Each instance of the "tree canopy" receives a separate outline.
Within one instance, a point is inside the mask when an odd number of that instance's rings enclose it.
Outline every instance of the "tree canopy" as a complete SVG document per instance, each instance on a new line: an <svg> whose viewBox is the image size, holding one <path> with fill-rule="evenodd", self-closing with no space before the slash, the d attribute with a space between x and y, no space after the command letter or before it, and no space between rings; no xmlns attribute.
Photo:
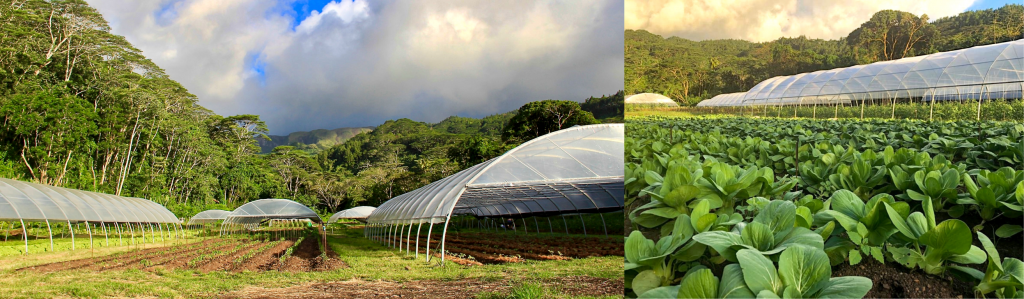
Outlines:
<svg viewBox="0 0 1024 299"><path fill-rule="evenodd" d="M1019 39L1024 35L1024 5L1009 4L1000 8L965 12L955 16L946 17L930 22L927 15L918 16L907 12L888 10L879 11L845 37L835 40L810 39L803 36L758 43L740 40L715 40L693 41L677 37L666 38L641 30L625 30L625 94L651 92L665 95L684 105L692 105L719 94L746 91L762 81L777 76L790 75L940 52Z"/></svg>

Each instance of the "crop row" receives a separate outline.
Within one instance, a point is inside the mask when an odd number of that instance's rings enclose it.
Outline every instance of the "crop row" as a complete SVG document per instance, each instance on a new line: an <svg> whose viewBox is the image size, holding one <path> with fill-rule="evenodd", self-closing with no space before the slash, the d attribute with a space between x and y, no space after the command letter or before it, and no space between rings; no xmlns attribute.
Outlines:
<svg viewBox="0 0 1024 299"><path fill-rule="evenodd" d="M767 151L771 157L796 158L793 154L796 149L804 146L824 143L845 146L859 151L872 150L878 152L888 147L896 149L914 149L934 156L942 155L954 163L965 163L968 167L993 170L1002 167L1024 168L1024 124L1008 122L928 122L909 120L856 120L760 119L729 117L678 118L652 117L628 122L627 127L627 142L632 138L646 140L653 148L668 147L678 143L696 143L691 148L705 148L708 153L729 153L733 158L742 159L759 158L761 150ZM635 158L644 155L640 149L627 147L626 154ZM731 150L728 146L737 143L749 144L747 151Z"/></svg>

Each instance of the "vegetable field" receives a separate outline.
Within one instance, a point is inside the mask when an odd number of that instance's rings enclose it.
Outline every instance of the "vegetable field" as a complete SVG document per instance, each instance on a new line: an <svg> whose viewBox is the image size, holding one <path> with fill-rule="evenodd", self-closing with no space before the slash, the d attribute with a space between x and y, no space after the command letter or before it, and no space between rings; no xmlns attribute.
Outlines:
<svg viewBox="0 0 1024 299"><path fill-rule="evenodd" d="M1018 122L976 121L934 122L911 120L826 120L729 117L650 117L628 120L626 135L626 171L627 225L634 229L625 240L627 297L753 298L974 297L1020 298L1024 296L1021 236L1024 199L1024 125Z"/></svg>

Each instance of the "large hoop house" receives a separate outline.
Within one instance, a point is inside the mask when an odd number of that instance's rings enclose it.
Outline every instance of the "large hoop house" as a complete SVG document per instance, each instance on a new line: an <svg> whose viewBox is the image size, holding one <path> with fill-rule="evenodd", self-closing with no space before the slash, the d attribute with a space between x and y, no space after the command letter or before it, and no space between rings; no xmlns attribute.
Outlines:
<svg viewBox="0 0 1024 299"><path fill-rule="evenodd" d="M479 217L507 216L518 217L556 215L568 213L598 213L622 209L624 205L624 157L624 124L598 124L600 125L577 126L550 133L527 142L498 157L474 166L410 192L395 197L378 207L367 219L368 225L367 236L389 242L391 237L411 237L413 226L417 227L416 245L418 255L419 229L427 224L429 237L435 225L442 225L441 252L444 252L444 237L452 215L473 215Z"/></svg>
<svg viewBox="0 0 1024 299"><path fill-rule="evenodd" d="M240 226L251 230L255 230L257 226L266 220L294 220L311 221L317 223L322 223L322 219L316 213L306 206L291 200L283 199L261 199L244 204L237 208L227 215L223 223L224 226Z"/></svg>
<svg viewBox="0 0 1024 299"><path fill-rule="evenodd" d="M743 105L743 100L746 93L741 92L737 93L720 94L707 100L702 101L695 106L699 107L718 107L739 106Z"/></svg>
<svg viewBox="0 0 1024 299"><path fill-rule="evenodd" d="M677 107L678 105L675 101L663 95L652 93L641 93L626 97L623 101L627 104L653 105L673 107Z"/></svg>
<svg viewBox="0 0 1024 299"><path fill-rule="evenodd" d="M179 219L162 205L145 199L119 196L32 183L0 178L0 221L21 221L25 243L25 251L28 251L27 231L26 233L24 222L46 222L50 237L50 246L53 250L52 232L49 228L51 222L67 223L71 232L72 240L74 240L73 224L85 223L91 240L92 234L91 224L99 224L105 232L108 225L124 225L133 232L137 229L144 231L148 228L150 234L154 234L154 224L162 235L164 229L178 229Z"/></svg>
<svg viewBox="0 0 1024 299"><path fill-rule="evenodd" d="M331 223L335 222L341 219L350 219L365 220L377 208L370 206L360 206L340 211L334 214L330 217L328 222Z"/></svg>
<svg viewBox="0 0 1024 299"><path fill-rule="evenodd" d="M224 221L231 211L221 210L209 210L203 211L190 218L187 225L206 224L215 223L220 221Z"/></svg>
<svg viewBox="0 0 1024 299"><path fill-rule="evenodd" d="M900 99L927 101L973 101L1003 99L1021 99L1024 86L1024 40L1013 41L875 63L771 78L758 84L743 94L742 105L747 106L783 105L852 104L873 101L885 102ZM735 100L715 99L705 100L700 106L735 106Z"/></svg>

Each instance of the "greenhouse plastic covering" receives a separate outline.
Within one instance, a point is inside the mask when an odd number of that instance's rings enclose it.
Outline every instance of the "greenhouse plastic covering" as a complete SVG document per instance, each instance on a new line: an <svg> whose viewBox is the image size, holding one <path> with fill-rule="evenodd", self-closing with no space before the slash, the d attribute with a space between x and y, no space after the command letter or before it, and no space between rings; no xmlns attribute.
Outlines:
<svg viewBox="0 0 1024 299"><path fill-rule="evenodd" d="M452 214L472 214L478 216L519 216L552 215L570 212L600 212L621 209L623 205L624 149L622 124L600 124L568 128L539 137L523 144L498 157L474 166L410 192L397 196L378 207L367 219L370 224L411 223L443 223Z"/></svg>
<svg viewBox="0 0 1024 299"><path fill-rule="evenodd" d="M0 178L0 220L49 221L68 221L72 223L84 222L129 223L180 223L176 216L160 204L144 199L118 196L94 192L77 190Z"/></svg>
<svg viewBox="0 0 1024 299"><path fill-rule="evenodd" d="M624 102L628 104L650 104L670 106L679 106L676 102L669 98L665 96L659 94L649 93L642 93L629 96L625 98Z"/></svg>
<svg viewBox="0 0 1024 299"><path fill-rule="evenodd" d="M844 104L873 100L918 99L925 101L1021 99L1024 86L1024 40L1013 41L875 63L771 78L758 84L745 93L742 104L755 106L770 105ZM701 106L724 106L725 101L713 101Z"/></svg>
<svg viewBox="0 0 1024 299"><path fill-rule="evenodd" d="M744 92L735 93L721 94L706 100L700 102L695 106L702 107L718 107L735 106L739 106L743 105L743 100L746 93Z"/></svg>
<svg viewBox="0 0 1024 299"><path fill-rule="evenodd" d="M188 221L188 225L199 224L211 223L215 223L219 221L225 220L227 216L231 213L230 211L220 210L206 210L198 213L194 216Z"/></svg>
<svg viewBox="0 0 1024 299"><path fill-rule="evenodd" d="M227 215L223 224L247 224L258 223L268 219L307 219L317 223L322 223L321 219L316 213L306 206L290 200L284 199L261 199L244 204Z"/></svg>
<svg viewBox="0 0 1024 299"><path fill-rule="evenodd" d="M336 213L330 217L328 222L334 222L340 219L364 219L368 217L376 208L371 206L360 206L340 211Z"/></svg>

